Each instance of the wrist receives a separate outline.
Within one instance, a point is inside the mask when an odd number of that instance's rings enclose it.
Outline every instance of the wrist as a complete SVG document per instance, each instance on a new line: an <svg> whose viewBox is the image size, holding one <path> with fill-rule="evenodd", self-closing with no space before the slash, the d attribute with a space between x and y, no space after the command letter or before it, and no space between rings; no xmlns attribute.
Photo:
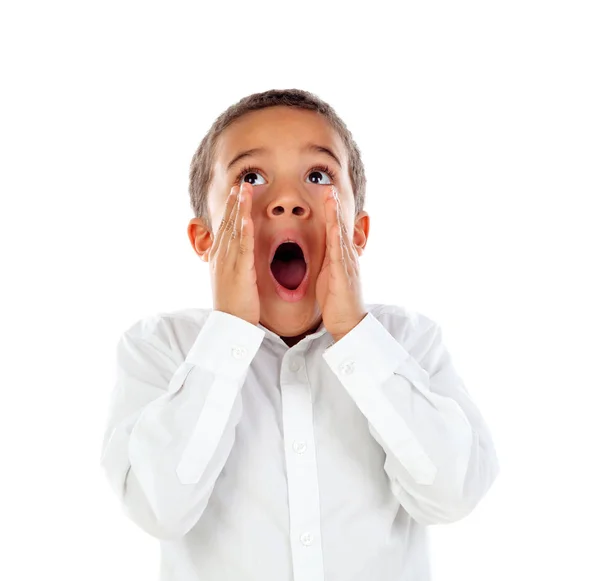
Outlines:
<svg viewBox="0 0 600 581"><path fill-rule="evenodd" d="M349 325L341 332L331 333L333 339L336 343L356 327L366 316L369 312L364 312L356 321Z"/></svg>

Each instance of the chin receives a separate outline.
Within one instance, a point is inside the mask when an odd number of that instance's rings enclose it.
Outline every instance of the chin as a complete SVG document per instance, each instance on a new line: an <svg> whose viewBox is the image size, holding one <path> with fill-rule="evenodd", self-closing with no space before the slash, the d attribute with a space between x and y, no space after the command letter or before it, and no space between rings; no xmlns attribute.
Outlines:
<svg viewBox="0 0 600 581"><path fill-rule="evenodd" d="M278 335L284 337L295 337L309 331L320 324L321 320L321 314L315 300L310 301L308 295L304 299L292 303L283 301L278 297L261 298L261 310L260 323Z"/></svg>

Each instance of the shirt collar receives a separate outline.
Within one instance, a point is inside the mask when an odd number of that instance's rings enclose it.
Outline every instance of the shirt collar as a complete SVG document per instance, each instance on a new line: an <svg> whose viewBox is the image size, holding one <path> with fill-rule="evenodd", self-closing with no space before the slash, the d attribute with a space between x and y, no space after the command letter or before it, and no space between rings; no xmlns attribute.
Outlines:
<svg viewBox="0 0 600 581"><path fill-rule="evenodd" d="M306 336L293 347L297 347L302 344L306 345L308 343L319 338L328 332L326 329L323 322L319 326L316 331ZM264 331L265 331L265 337L274 342L282 345L288 348L287 344L283 340L280 336L265 327L260 323L258 323L258 327Z"/></svg>

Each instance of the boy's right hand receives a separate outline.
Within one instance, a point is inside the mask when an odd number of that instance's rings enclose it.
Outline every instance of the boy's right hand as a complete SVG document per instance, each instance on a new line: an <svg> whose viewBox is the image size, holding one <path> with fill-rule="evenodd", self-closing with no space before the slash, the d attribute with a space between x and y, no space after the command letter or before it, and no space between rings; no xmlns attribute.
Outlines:
<svg viewBox="0 0 600 581"><path fill-rule="evenodd" d="M254 325L258 324L260 315L260 307L254 258L254 234L251 216L252 194L252 187L245 182L239 187L233 187L228 197L223 217L208 255L210 267L213 295L213 309L237 316Z"/></svg>

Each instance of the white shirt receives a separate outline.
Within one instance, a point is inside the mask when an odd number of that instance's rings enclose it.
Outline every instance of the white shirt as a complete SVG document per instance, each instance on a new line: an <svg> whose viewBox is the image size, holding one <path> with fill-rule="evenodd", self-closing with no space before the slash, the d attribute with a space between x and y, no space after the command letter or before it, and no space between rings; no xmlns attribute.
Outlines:
<svg viewBox="0 0 600 581"><path fill-rule="evenodd" d="M272 331L223 312L194 308L142 318L121 335L117 348L117 374L102 451L102 466L127 515L147 533L161 540L160 581L430 581L427 525L457 521L470 513L486 493L500 470L490 432L453 366L450 356L442 341L440 326L422 314L392 305L367 305L368 315L336 344L323 326L290 348Z"/></svg>

